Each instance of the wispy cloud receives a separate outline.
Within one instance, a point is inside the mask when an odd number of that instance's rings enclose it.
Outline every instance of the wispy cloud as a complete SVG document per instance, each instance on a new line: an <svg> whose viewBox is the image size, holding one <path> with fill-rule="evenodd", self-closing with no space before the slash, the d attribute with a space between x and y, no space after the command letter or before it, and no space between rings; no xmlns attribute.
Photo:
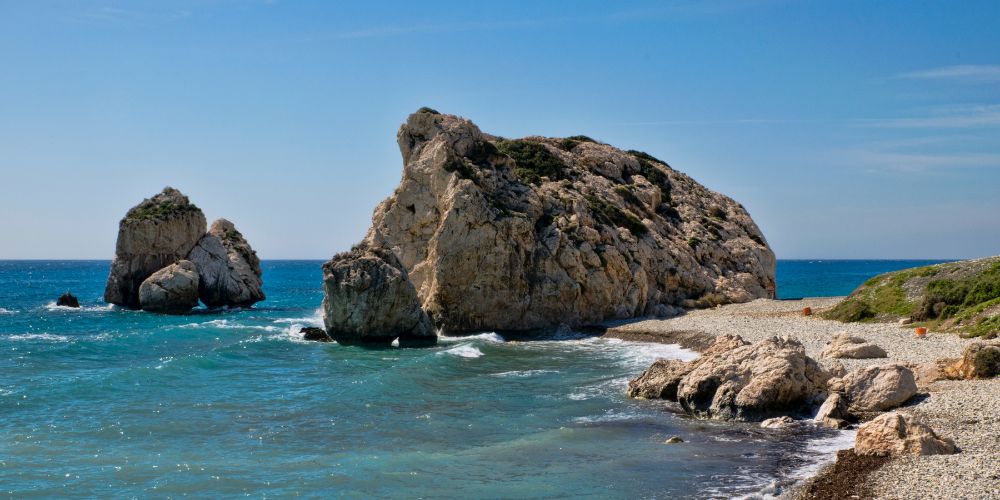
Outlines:
<svg viewBox="0 0 1000 500"><path fill-rule="evenodd" d="M859 120L860 125L889 128L976 128L1000 126L1000 105L964 105L934 108L927 116L894 118Z"/></svg>
<svg viewBox="0 0 1000 500"><path fill-rule="evenodd" d="M896 78L927 80L945 80L972 83L989 83L1000 82L1000 65L955 65L899 74Z"/></svg>

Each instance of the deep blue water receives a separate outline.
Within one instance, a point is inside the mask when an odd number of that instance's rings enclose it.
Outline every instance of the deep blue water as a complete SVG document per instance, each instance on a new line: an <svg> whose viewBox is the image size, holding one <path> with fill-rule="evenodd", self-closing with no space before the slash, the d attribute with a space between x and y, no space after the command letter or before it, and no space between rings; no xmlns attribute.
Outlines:
<svg viewBox="0 0 1000 500"><path fill-rule="evenodd" d="M792 298L838 296L848 295L859 285L875 275L903 269L947 262L943 260L779 260L777 266L778 298Z"/></svg>
<svg viewBox="0 0 1000 500"><path fill-rule="evenodd" d="M589 338L568 331L548 341L508 342L494 334L445 339L435 348L375 350L302 342L297 332L302 325L318 324L321 298L319 261L271 261L263 263L267 300L253 309L165 316L107 307L100 301L109 261L0 261L0 495L15 497L319 496L376 497L538 497L629 498L727 497L757 492L813 463L826 442L842 443L843 435L813 430L808 441L749 425L700 422L677 416L662 403L628 400L623 394L626 382L658 358L692 356L674 347ZM783 296L843 294L875 273L917 263L779 262L779 293ZM81 311L54 307L54 298L67 289L80 296ZM684 438L683 445L662 444L672 434Z"/></svg>

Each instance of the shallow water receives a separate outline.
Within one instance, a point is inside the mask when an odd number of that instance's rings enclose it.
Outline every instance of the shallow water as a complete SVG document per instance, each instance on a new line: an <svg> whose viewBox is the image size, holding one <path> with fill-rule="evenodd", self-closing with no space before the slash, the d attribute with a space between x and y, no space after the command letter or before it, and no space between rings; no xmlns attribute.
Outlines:
<svg viewBox="0 0 1000 500"><path fill-rule="evenodd" d="M563 332L550 341L514 342L492 333L443 340L435 348L370 350L300 341L299 327L319 323L320 273L319 262L273 261L264 263L267 300L254 309L162 316L107 307L100 301L109 262L71 262L0 262L0 491L11 496L278 496L330 494L352 497L552 497L627 498L727 497L772 492L830 453L823 451L844 441L844 434L812 430L799 431L809 440L748 425L696 421L676 415L666 403L628 400L623 393L627 381L659 357L691 358L695 354L670 346L633 343ZM52 301L67 288L78 295L83 309L56 308ZM686 443L665 446L664 439L679 435Z"/></svg>

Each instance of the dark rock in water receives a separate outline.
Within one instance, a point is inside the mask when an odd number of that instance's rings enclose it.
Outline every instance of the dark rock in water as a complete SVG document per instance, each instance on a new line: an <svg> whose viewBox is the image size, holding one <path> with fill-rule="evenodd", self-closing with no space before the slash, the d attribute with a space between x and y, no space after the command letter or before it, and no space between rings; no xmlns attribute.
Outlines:
<svg viewBox="0 0 1000 500"><path fill-rule="evenodd" d="M61 295L57 300L56 305L59 306L75 308L79 308L80 306L78 298L68 291Z"/></svg>
<svg viewBox="0 0 1000 500"><path fill-rule="evenodd" d="M327 331L341 344L389 345L398 338L401 347L430 345L436 343L437 333L428 316L421 307L421 303L405 269L391 249L366 241L349 251L337 255L324 265L324 320Z"/></svg>
<svg viewBox="0 0 1000 500"><path fill-rule="evenodd" d="M334 340L324 329L313 327L304 327L299 330L303 335L304 340L322 342L330 342Z"/></svg>

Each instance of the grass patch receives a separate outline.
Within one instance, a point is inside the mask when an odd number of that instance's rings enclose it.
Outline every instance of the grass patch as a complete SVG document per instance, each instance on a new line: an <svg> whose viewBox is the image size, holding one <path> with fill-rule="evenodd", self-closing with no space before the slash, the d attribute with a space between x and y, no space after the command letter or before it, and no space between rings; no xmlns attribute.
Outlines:
<svg viewBox="0 0 1000 500"><path fill-rule="evenodd" d="M626 228L635 236L640 237L648 233L649 230L641 220L633 214L623 210L598 198L593 195L588 195L586 198L589 208L599 222Z"/></svg>
<svg viewBox="0 0 1000 500"><path fill-rule="evenodd" d="M555 181L562 178L566 165L542 144L523 140L499 140L495 146L498 151L514 160L515 164L515 174L524 182L529 184L540 185L543 176Z"/></svg>

